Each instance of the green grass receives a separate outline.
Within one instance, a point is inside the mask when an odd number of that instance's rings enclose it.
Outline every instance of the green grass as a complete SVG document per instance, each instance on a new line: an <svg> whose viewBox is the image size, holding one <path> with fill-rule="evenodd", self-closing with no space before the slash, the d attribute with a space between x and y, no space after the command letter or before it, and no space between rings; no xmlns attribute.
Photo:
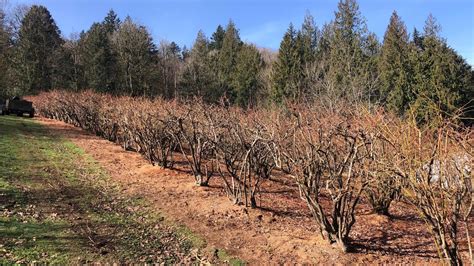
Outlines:
<svg viewBox="0 0 474 266"><path fill-rule="evenodd" d="M44 200L51 200L47 196L51 194L52 184L57 177L52 176L58 173L72 175L70 162L74 154L63 149L62 141L49 137L44 128L30 120L7 117L1 117L0 122L0 210L0 233L2 237L0 241L0 263L5 264L17 262L46 262L60 264L72 261L75 256L79 256L86 241L82 236L73 234L67 220L54 214L45 215L40 211L46 211ZM60 153L64 154L64 160L58 160Z"/></svg>
<svg viewBox="0 0 474 266"><path fill-rule="evenodd" d="M219 260L226 263L230 265L237 266L245 265L246 264L245 261L242 260L238 258L234 257L230 255L224 250L218 250L217 252L217 256Z"/></svg>
<svg viewBox="0 0 474 266"><path fill-rule="evenodd" d="M91 157L71 142L51 134L47 129L30 119L11 117L0 117L0 264L31 263L36 262L58 264L72 264L94 262L157 262L174 263L190 257L190 250L196 243L185 234L192 235L188 232L182 233L166 223L161 215L151 212L143 199L126 198L119 194L117 187L111 183L107 175Z"/></svg>
<svg viewBox="0 0 474 266"><path fill-rule="evenodd" d="M55 264L64 264L72 261L72 256L75 252L79 256L76 243L82 240L80 239L72 240L68 231L69 226L66 222L56 221L46 221L38 222L25 220L21 221L11 217L9 218L0 218L0 231L5 242L2 250L4 258L0 259L1 264L7 264L15 262L20 263L45 262Z"/></svg>

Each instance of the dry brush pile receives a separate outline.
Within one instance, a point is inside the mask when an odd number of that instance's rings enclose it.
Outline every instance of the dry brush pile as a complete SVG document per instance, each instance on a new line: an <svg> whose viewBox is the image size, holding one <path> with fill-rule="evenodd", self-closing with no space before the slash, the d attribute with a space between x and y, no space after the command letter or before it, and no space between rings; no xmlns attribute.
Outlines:
<svg viewBox="0 0 474 266"><path fill-rule="evenodd" d="M206 186L211 178L221 178L229 197L234 203L254 207L258 206L258 196L264 183L276 172L284 173L293 179L320 229L321 236L347 251L351 229L356 221L355 209L363 201L370 203L376 213L388 215L391 202L401 200L413 204L427 224L441 257L453 265L462 264L459 245L461 237L466 237L470 243L468 228L474 202L472 169L474 154L474 129L460 127L448 122L441 125L420 127L410 121L405 121L379 110L356 109L343 106L328 108L309 106L293 106L280 111L258 110L245 111L239 108L204 105L201 101L184 102L108 96L89 92L74 93L55 91L32 97L38 112L45 117L64 121L140 153L152 163L166 168L174 165L174 155L181 153L198 186ZM459 232L461 223L466 230ZM469 245L470 254L472 259L472 249Z"/></svg>

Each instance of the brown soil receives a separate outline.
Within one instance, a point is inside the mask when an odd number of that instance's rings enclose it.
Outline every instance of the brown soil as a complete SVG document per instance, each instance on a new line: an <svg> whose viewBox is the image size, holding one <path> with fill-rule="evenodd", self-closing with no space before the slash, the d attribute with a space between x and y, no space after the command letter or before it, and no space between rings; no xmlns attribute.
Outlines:
<svg viewBox="0 0 474 266"><path fill-rule="evenodd" d="M259 209L251 209L235 205L227 198L218 177L211 179L209 188L195 186L193 177L186 172L184 164L179 164L176 170L163 169L150 164L137 153L123 150L120 146L92 135L82 130L58 121L41 118L36 118L40 122L71 141L83 149L102 165L111 177L113 182L120 184L124 194L146 198L158 210L179 224L185 225L197 234L205 239L208 245L225 250L231 255L236 256L251 264L283 264L306 263L354 264L369 263L384 264L388 263L405 264L440 264L438 256L431 237L422 220L418 219L415 210L408 204L398 203L391 207L392 218L371 214L369 207L363 203L357 211L357 221L350 236L353 240L351 244L352 252L345 254L331 246L321 238L318 230L305 204L298 196L297 188L285 176L277 176L263 185ZM462 251L466 255L466 246L465 242Z"/></svg>

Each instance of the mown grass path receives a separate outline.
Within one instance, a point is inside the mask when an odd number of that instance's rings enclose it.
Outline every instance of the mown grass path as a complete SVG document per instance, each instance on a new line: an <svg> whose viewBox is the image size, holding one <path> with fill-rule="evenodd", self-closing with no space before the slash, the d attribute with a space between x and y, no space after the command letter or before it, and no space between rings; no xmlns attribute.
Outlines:
<svg viewBox="0 0 474 266"><path fill-rule="evenodd" d="M0 117L0 264L28 263L39 262L62 264L72 264L92 262L146 262L185 263L194 262L200 259L189 240L165 222L163 217L149 210L144 199L136 198L127 198L120 195L119 188L112 184L106 174L94 160L71 142L51 133L44 127L30 119L13 117Z"/></svg>

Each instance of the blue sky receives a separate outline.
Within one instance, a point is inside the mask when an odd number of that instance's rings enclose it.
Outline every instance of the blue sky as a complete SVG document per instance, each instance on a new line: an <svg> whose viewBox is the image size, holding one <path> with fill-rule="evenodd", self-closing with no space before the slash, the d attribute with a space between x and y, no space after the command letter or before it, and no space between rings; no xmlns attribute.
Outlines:
<svg viewBox="0 0 474 266"><path fill-rule="evenodd" d="M254 43L259 46L277 49L282 37L290 22L300 25L307 10L315 17L316 23L320 25L331 20L337 7L337 0L181 0L45 0L10 0L11 4L20 3L45 5L49 9L61 30L66 37L73 32L78 32L89 27L93 22L102 20L109 9L113 8L122 18L129 15L138 22L148 27L156 42L164 39L176 42L181 45L191 46L199 29L204 30L208 38L219 24L226 24L231 17L239 29L243 40ZM422 30L426 18L430 12L437 18L442 27L442 36L448 39L448 43L474 66L474 0L359 0L360 9L367 22L369 29L382 39L392 11L396 10L405 22L410 33L415 26Z"/></svg>

